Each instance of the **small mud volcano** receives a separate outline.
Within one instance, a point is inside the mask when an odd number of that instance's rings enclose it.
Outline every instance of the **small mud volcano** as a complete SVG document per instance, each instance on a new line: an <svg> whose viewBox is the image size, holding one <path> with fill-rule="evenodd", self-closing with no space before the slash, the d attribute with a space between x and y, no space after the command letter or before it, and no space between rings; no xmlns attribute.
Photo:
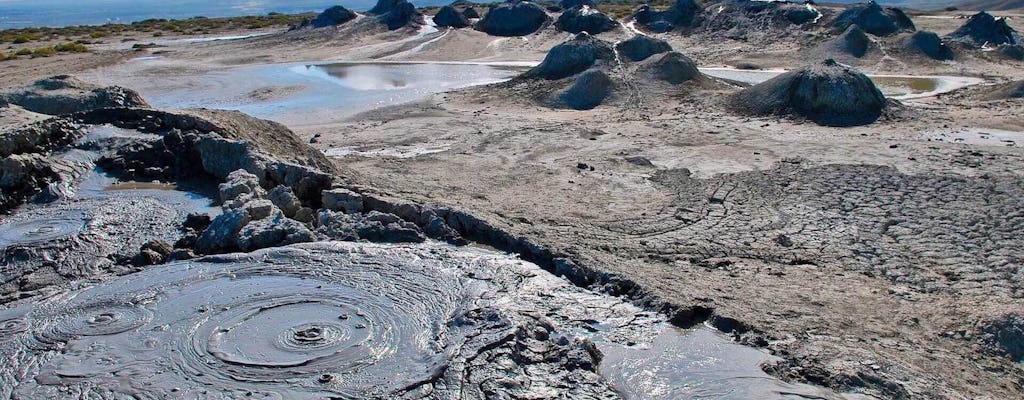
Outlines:
<svg viewBox="0 0 1024 400"><path fill-rule="evenodd" d="M904 39L903 46L904 50L912 54L916 53L935 60L952 60L954 57L954 53L942 40L936 33L927 31L918 31Z"/></svg>
<svg viewBox="0 0 1024 400"><path fill-rule="evenodd" d="M606 100L612 93L615 85L611 78L602 70L594 69L585 72L579 75L573 84L563 91L557 93L553 104L557 107L571 108L578 110L587 110L595 108Z"/></svg>
<svg viewBox="0 0 1024 400"><path fill-rule="evenodd" d="M736 93L731 99L731 107L739 112L756 115L799 115L821 125L840 127L864 125L869 124L877 120L887 108L887 101L882 93L867 76L852 68L830 59L821 63L786 73Z"/></svg>
<svg viewBox="0 0 1024 400"><path fill-rule="evenodd" d="M662 11L658 11L645 4L634 13L633 18L635 22L649 31L659 33L669 32L678 28L692 26L698 21L698 16L704 9L693 0L677 0L669 9Z"/></svg>
<svg viewBox="0 0 1024 400"><path fill-rule="evenodd" d="M1006 44L1013 45L1019 43L1019 37L1017 32L1009 26L1005 18L1001 18L997 19L986 12L979 12L971 17L966 23L955 31L946 36L948 39L967 44L977 46Z"/></svg>
<svg viewBox="0 0 1024 400"><path fill-rule="evenodd" d="M356 18L358 14L342 6L333 6L320 13L314 19L310 20L308 19L303 21L299 28L309 27L314 28L323 28L336 26L344 24Z"/></svg>
<svg viewBox="0 0 1024 400"><path fill-rule="evenodd" d="M851 56L854 58L860 58L864 57L871 51L878 51L879 47L875 42L871 40L859 25L851 25L839 36L824 44L822 50L828 56L839 58L846 56Z"/></svg>
<svg viewBox="0 0 1024 400"><path fill-rule="evenodd" d="M543 8L535 4L523 0L498 5L491 8L477 24L476 29L494 36L512 37L529 35L539 30L551 20Z"/></svg>
<svg viewBox="0 0 1024 400"><path fill-rule="evenodd" d="M73 237L82 231L90 217L85 211L77 210L61 210L55 212L47 218L38 218L20 221L13 221L0 224L0 250L11 246L24 245L35 245L52 241Z"/></svg>
<svg viewBox="0 0 1024 400"><path fill-rule="evenodd" d="M416 26L423 25L423 15L418 11L414 5L405 0L379 0L377 4L367 13L377 16L377 20L381 23L387 26L388 30L396 30L408 26Z"/></svg>
<svg viewBox="0 0 1024 400"><path fill-rule="evenodd" d="M470 26L468 18L464 13L460 12L450 5L446 5L441 8L433 18L435 25L439 28L451 27L454 28L464 28Z"/></svg>
<svg viewBox="0 0 1024 400"><path fill-rule="evenodd" d="M619 42L615 44L615 50L622 56L634 62L645 60L653 55L672 51L672 46L666 41L639 34L627 40Z"/></svg>
<svg viewBox="0 0 1024 400"><path fill-rule="evenodd" d="M612 30L619 25L613 19L588 5L580 5L567 10L560 15L556 22L556 27L561 30L572 33L587 32L591 34L597 34Z"/></svg>
<svg viewBox="0 0 1024 400"><path fill-rule="evenodd" d="M540 64L523 74L523 78L538 78L552 80L565 78L582 72L590 68L599 62L610 63L615 62L615 51L609 43L594 37L586 33L580 33L574 38L552 48Z"/></svg>
<svg viewBox="0 0 1024 400"><path fill-rule="evenodd" d="M866 32L878 36L885 36L894 34L901 31L915 31L915 26L908 16L901 9L889 7L883 8L874 1L864 4L856 5L851 7L837 16L832 25L839 31L844 31L852 25L858 25Z"/></svg>
<svg viewBox="0 0 1024 400"><path fill-rule="evenodd" d="M692 81L706 82L711 80L699 71L694 61L688 57L678 52L672 51L650 59L646 61L641 65L639 70L647 74L652 78L656 80L667 82L674 85Z"/></svg>

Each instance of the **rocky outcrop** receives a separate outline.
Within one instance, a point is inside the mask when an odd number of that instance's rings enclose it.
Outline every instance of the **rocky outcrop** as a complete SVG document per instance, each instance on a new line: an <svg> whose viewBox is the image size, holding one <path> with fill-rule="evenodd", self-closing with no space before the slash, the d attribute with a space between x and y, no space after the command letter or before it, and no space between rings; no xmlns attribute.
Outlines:
<svg viewBox="0 0 1024 400"><path fill-rule="evenodd" d="M651 79L666 82L674 85L694 81L708 81L709 79L704 74L699 71L695 62L686 56L678 52L672 51L658 56L653 57L642 64L639 69L640 73L645 74Z"/></svg>
<svg viewBox="0 0 1024 400"><path fill-rule="evenodd" d="M462 28L470 26L470 22L464 13L460 12L450 5L446 5L439 10L437 14L433 17L433 21L438 28L452 27L453 28Z"/></svg>
<svg viewBox="0 0 1024 400"><path fill-rule="evenodd" d="M342 6L332 6L316 16L317 17L309 21L308 26L315 28L323 28L336 26L344 24L356 18L358 14ZM303 26L306 26L307 24L304 22Z"/></svg>
<svg viewBox="0 0 1024 400"><path fill-rule="evenodd" d="M40 154L21 154L9 156L0 160L0 197L0 213L6 212L42 193L50 183L61 181L60 175L54 169L52 161Z"/></svg>
<svg viewBox="0 0 1024 400"><path fill-rule="evenodd" d="M539 65L524 73L521 77L530 78L536 78L552 80L565 78L582 72L590 68L599 62L610 63L615 61L615 52L611 44L585 33L581 33L567 42L557 45L550 50L543 61Z"/></svg>
<svg viewBox="0 0 1024 400"><path fill-rule="evenodd" d="M668 52L672 50L671 45L666 41L648 36L639 34L627 40L619 42L615 44L615 49L622 57L635 62L645 60L653 55Z"/></svg>
<svg viewBox="0 0 1024 400"><path fill-rule="evenodd" d="M491 35L509 37L529 35L541 29L546 24L552 20L542 8L533 3L525 1L515 1L491 7L487 13L476 25L476 29Z"/></svg>
<svg viewBox="0 0 1024 400"><path fill-rule="evenodd" d="M1008 314L997 319L981 324L979 335L981 343L991 352L1003 356L1015 362L1024 362L1024 315L1016 314Z"/></svg>
<svg viewBox="0 0 1024 400"><path fill-rule="evenodd" d="M581 5L569 9L563 12L556 21L555 25L560 30L572 33L576 33L587 32L591 34L597 34L610 31L619 25L611 18L588 5Z"/></svg>
<svg viewBox="0 0 1024 400"><path fill-rule="evenodd" d="M918 31L908 36L903 42L903 49L909 53L922 55L929 58L937 60L950 60L954 58L954 54L951 48L945 44L941 38L936 33L927 31Z"/></svg>
<svg viewBox="0 0 1024 400"><path fill-rule="evenodd" d="M417 243L424 242L426 238L417 225L407 221L393 214L373 211L364 214L360 213L344 213L327 210L321 210L317 217L319 227L316 232L334 240L351 241L367 240L372 242L395 243Z"/></svg>
<svg viewBox="0 0 1024 400"><path fill-rule="evenodd" d="M883 8L874 1L853 6L838 15L832 24L837 31L845 31L852 25L857 25L867 33L878 36L887 36L902 31L915 31L915 26L908 16L901 9L889 7Z"/></svg>
<svg viewBox="0 0 1024 400"><path fill-rule="evenodd" d="M1020 39L1017 31L1009 26L1005 18L1001 18L997 19L987 12L979 12L971 17L967 22L955 31L946 36L947 40L954 41L972 46L977 46L1007 44L1011 45L1018 44Z"/></svg>
<svg viewBox="0 0 1024 400"><path fill-rule="evenodd" d="M66 115L91 110L103 108L149 107L145 100L137 93L131 90L119 87L102 87L85 83L70 75L61 75L40 80L28 87L16 90L0 93L0 105L13 104L33 112L51 115Z"/></svg>
<svg viewBox="0 0 1024 400"><path fill-rule="evenodd" d="M418 11L414 5L405 0L378 0L377 4L367 13L375 16L379 22L385 25L390 30L395 30L409 26L417 26L423 24L423 15Z"/></svg>
<svg viewBox="0 0 1024 400"><path fill-rule="evenodd" d="M732 96L731 107L738 112L755 115L794 115L806 118L820 125L841 127L863 125L869 124L877 120L887 108L887 101L880 91L868 77L852 68L829 59L824 62L786 73L762 83L743 90Z"/></svg>
<svg viewBox="0 0 1024 400"><path fill-rule="evenodd" d="M634 13L632 18L639 25L649 31L660 33L672 31L678 28L692 26L696 23L703 8L693 0L677 0L669 9L662 11L658 11L645 4Z"/></svg>
<svg viewBox="0 0 1024 400"><path fill-rule="evenodd" d="M587 110L595 108L601 104L613 94L614 83L610 77L603 71L599 69L593 69L580 74L573 83L572 85L556 94L554 100L554 106L568 108L578 110Z"/></svg>

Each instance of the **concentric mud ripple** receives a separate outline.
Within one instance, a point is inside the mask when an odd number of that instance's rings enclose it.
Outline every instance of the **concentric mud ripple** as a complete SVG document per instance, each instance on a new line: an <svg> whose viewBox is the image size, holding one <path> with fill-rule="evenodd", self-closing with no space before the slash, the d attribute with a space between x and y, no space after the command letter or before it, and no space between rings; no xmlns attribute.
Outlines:
<svg viewBox="0 0 1024 400"><path fill-rule="evenodd" d="M47 343L64 342L85 336L102 336L118 334L138 328L146 324L152 316L150 311L140 306L129 304L121 304L113 302L104 302L77 307L66 313L55 318L40 332L35 337L42 342Z"/></svg>
<svg viewBox="0 0 1024 400"><path fill-rule="evenodd" d="M11 383L16 398L54 398L72 388L102 393L111 398L328 398L385 397L441 375L452 353L465 341L464 332L448 323L461 313L469 297L453 267L474 260L433 256L429 248L398 251L381 247L322 243L299 248L274 249L247 255L222 256L158 267L79 291L66 293L33 310L24 321L10 323L11 332L29 329L33 338L22 345L34 349L33 343L58 344L62 351L39 354L14 348L7 355L15 365L41 365L39 375Z"/></svg>
<svg viewBox="0 0 1024 400"><path fill-rule="evenodd" d="M22 318L13 318L0 321L0 342L11 336L27 331L29 326L27 321Z"/></svg>
<svg viewBox="0 0 1024 400"><path fill-rule="evenodd" d="M0 225L0 248L5 248L14 245L29 245L43 243L74 236L82 231L88 219L88 215L84 211L78 210L61 210L50 217L20 221L12 221Z"/></svg>

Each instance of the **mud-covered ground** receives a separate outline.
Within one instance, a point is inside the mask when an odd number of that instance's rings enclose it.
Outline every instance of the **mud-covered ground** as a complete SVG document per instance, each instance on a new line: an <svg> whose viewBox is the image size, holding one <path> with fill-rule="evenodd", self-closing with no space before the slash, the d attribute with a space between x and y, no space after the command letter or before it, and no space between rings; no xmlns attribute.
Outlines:
<svg viewBox="0 0 1024 400"><path fill-rule="evenodd" d="M614 279L594 279L571 268L560 271L578 283L625 296L651 309L689 310L675 324L709 323L747 345L764 348L784 360L766 367L773 376L881 398L1017 398L1024 392L1022 290L1022 157L1024 104L1019 100L982 100L992 84L1022 78L1020 63L978 51L950 61L929 61L888 54L855 62L865 72L983 77L987 83L944 95L896 103L882 120L864 127L837 129L784 118L738 116L723 104L735 87L692 88L649 93L627 88L626 95L591 111L554 110L533 100L530 88L484 87L431 96L422 101L365 112L344 122L303 128L297 133L332 158L345 180L386 195L466 213L532 246L545 247L588 271L610 274ZM570 36L551 27L527 38L495 38L476 31L335 32L306 35L291 33L231 42L170 46L145 63L130 61L86 72L93 81L131 86L169 75L183 80L253 64L324 60L539 61L549 48ZM703 66L750 64L768 68L796 68L822 55L814 45L832 36L819 31L734 38L717 35L657 34ZM947 14L912 17L919 28L947 35L964 21ZM29 71L1 76L5 85L22 84L39 77ZM599 36L614 42L633 35L626 26ZM296 92L298 88L267 88L268 98ZM24 278L10 294L39 289ZM56 318L53 313L41 312L40 321ZM898 39L881 39L885 49Z"/></svg>

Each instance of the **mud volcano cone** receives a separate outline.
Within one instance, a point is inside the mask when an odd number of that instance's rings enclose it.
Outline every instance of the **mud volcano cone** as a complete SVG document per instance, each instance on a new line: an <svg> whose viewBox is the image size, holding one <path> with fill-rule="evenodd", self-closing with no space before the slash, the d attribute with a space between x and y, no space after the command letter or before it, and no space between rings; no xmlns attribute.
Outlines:
<svg viewBox="0 0 1024 400"><path fill-rule="evenodd" d="M954 58L953 52L942 40L936 33L927 31L919 31L904 39L904 49L913 53L918 53L936 60L950 60Z"/></svg>
<svg viewBox="0 0 1024 400"><path fill-rule="evenodd" d="M377 19L391 30L396 30L411 25L423 24L422 14L417 11L414 5L405 0L379 0L377 4L367 13L377 15Z"/></svg>
<svg viewBox="0 0 1024 400"><path fill-rule="evenodd" d="M639 34L632 38L615 44L615 50L623 57L635 62L642 61L654 55L671 51L672 49L671 45L666 41Z"/></svg>
<svg viewBox="0 0 1024 400"><path fill-rule="evenodd" d="M867 76L852 68L830 59L818 64L809 66L799 70L788 72L762 83L740 91L731 98L731 107L741 113L757 115L799 115L821 125L841 127L871 124L878 119L887 107L887 101L884 96Z"/></svg>
<svg viewBox="0 0 1024 400"><path fill-rule="evenodd" d="M948 39L959 42L981 46L987 44L995 45L1002 44L1007 44L1011 45L1019 43L1019 36L1017 32L1008 25L1005 18L1001 18L997 19L986 12L979 12L971 17L965 24L955 31L947 36Z"/></svg>
<svg viewBox="0 0 1024 400"><path fill-rule="evenodd" d="M699 71L695 62L686 56L678 52L672 51L659 56L655 56L648 60L640 67L640 71L648 74L651 78L673 84L679 84L692 81L704 81L709 79Z"/></svg>
<svg viewBox="0 0 1024 400"><path fill-rule="evenodd" d="M836 29L844 31L852 25L858 25L866 32L878 36L886 36L902 31L914 31L915 27L912 21L902 10L895 8L883 8L874 1L868 3L854 6L841 13L832 24Z"/></svg>
<svg viewBox="0 0 1024 400"><path fill-rule="evenodd" d="M552 80L565 78L582 72L592 67L599 61L603 61L607 63L613 62L615 58L615 52L610 43L596 38L586 33L580 33L570 40L554 47L549 51L542 63L522 75L525 78L536 78Z"/></svg>
<svg viewBox="0 0 1024 400"><path fill-rule="evenodd" d="M845 54L858 58L864 57L868 52L874 43L858 25L851 25L843 34L833 40L830 44L831 48L836 51Z"/></svg>
<svg viewBox="0 0 1024 400"><path fill-rule="evenodd" d="M550 18L542 8L533 3L522 1L506 3L491 8L488 12L477 24L477 29L491 35L509 37L529 35L537 31L550 21Z"/></svg>
<svg viewBox="0 0 1024 400"><path fill-rule="evenodd" d="M596 34L612 30L617 25L615 21L595 8L588 5L580 5L567 10L560 15L556 22L556 27L561 30L572 33L576 33L587 32L592 34Z"/></svg>
<svg viewBox="0 0 1024 400"><path fill-rule="evenodd" d="M441 8L433 18L433 20L438 28L443 28L445 27L460 28L468 27L470 24L466 16L458 11L452 5L448 5Z"/></svg>
<svg viewBox="0 0 1024 400"><path fill-rule="evenodd" d="M350 21L356 18L356 13L342 6L332 6L316 16L309 24L314 28L321 28L340 25Z"/></svg>
<svg viewBox="0 0 1024 400"><path fill-rule="evenodd" d="M647 5L643 6L634 13L633 18L636 22L650 31L659 33L668 32L681 27L692 26L697 20L698 16L704 9L693 0L677 0L670 8L664 11L658 11Z"/></svg>
<svg viewBox="0 0 1024 400"><path fill-rule="evenodd" d="M555 106L580 110L587 110L592 109L603 103L605 99L611 96L614 88L614 83L610 77L603 71L598 69L591 69L579 75L573 84L564 90L557 93L554 100Z"/></svg>

